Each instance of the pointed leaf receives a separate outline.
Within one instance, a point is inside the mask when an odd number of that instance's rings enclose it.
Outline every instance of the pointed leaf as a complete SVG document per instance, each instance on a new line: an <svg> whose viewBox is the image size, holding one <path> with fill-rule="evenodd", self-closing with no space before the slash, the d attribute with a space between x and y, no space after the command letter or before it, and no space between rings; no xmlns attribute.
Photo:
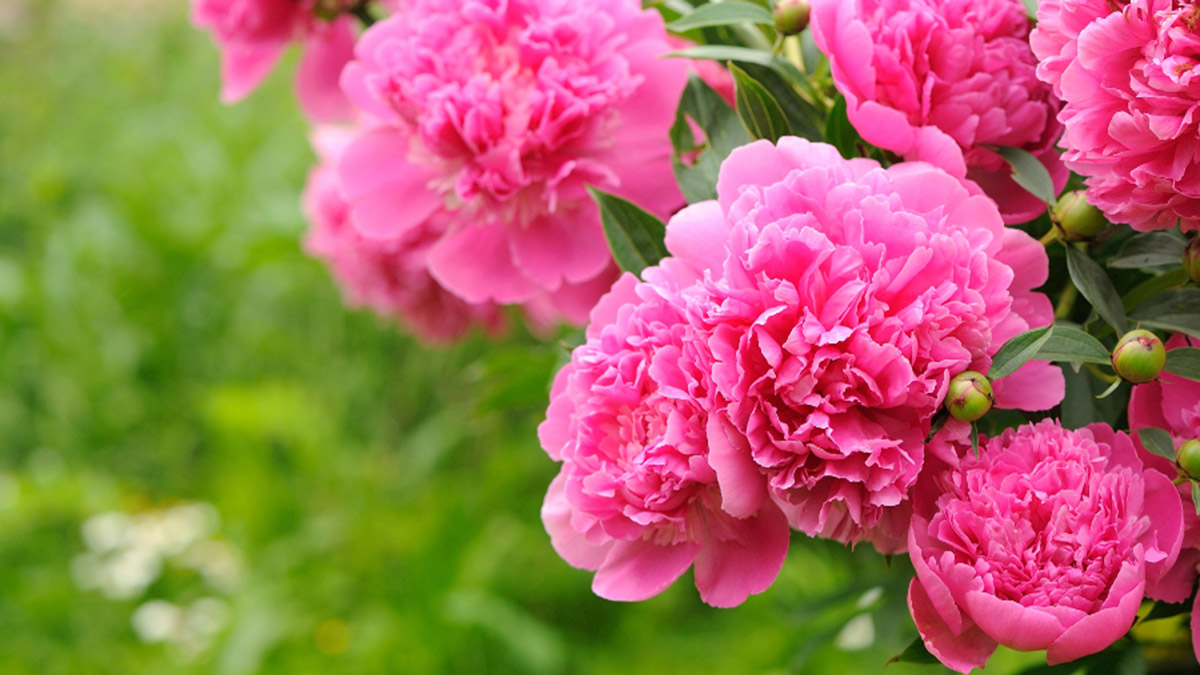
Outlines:
<svg viewBox="0 0 1200 675"><path fill-rule="evenodd" d="M1050 338L1053 326L1047 326L1019 334L1008 340L996 353L992 359L992 364L987 375L988 378L994 380L1010 375L1035 356Z"/></svg>
<svg viewBox="0 0 1200 675"><path fill-rule="evenodd" d="M1108 276L1096 262L1073 246L1065 245L1068 270L1073 283L1101 317L1115 329L1120 336L1128 330L1126 317L1120 297Z"/></svg>
<svg viewBox="0 0 1200 675"><path fill-rule="evenodd" d="M751 23L774 26L774 18L770 11L763 7L745 2L729 1L712 4L702 5L682 18L671 23L666 27L673 32L680 33L703 27Z"/></svg>
<svg viewBox="0 0 1200 675"><path fill-rule="evenodd" d="M783 59L776 57L767 51L746 47L719 45L700 45L668 54L667 57L728 61L736 61L756 64L774 69L786 78L794 82L799 83L807 81L807 77L794 65Z"/></svg>
<svg viewBox="0 0 1200 675"><path fill-rule="evenodd" d="M1027 151L1007 146L996 146L994 150L1009 163L1012 168L1012 177L1018 185L1039 199L1048 203L1055 201L1056 193L1051 175L1044 165L1035 157Z"/></svg>
<svg viewBox="0 0 1200 675"><path fill-rule="evenodd" d="M1196 515L1200 516L1200 484L1195 480L1191 480L1191 492L1193 501L1196 511Z"/></svg>
<svg viewBox="0 0 1200 675"><path fill-rule="evenodd" d="M1169 433L1162 429L1154 427L1145 427L1135 431L1145 449L1172 462L1176 462L1176 455L1174 443Z"/></svg>
<svg viewBox="0 0 1200 675"><path fill-rule="evenodd" d="M851 158L856 156L858 152L857 145L862 139L852 125L848 118L845 98L839 96L828 116L826 123L825 141L838 149L841 155L846 158Z"/></svg>
<svg viewBox="0 0 1200 675"><path fill-rule="evenodd" d="M885 665L895 663L935 664L940 662L928 650L920 637L913 640L905 649L903 652L889 659Z"/></svg>
<svg viewBox="0 0 1200 675"><path fill-rule="evenodd" d="M978 425L972 422L970 429L970 441L974 456L978 459L979 452Z"/></svg>
<svg viewBox="0 0 1200 675"><path fill-rule="evenodd" d="M1030 18L1036 20L1038 4L1038 0L1022 0L1024 6L1027 14Z"/></svg>
<svg viewBox="0 0 1200 675"><path fill-rule="evenodd" d="M735 112L722 97L693 73L684 91L677 109L675 122L670 131L670 136L675 152L672 163L676 179L687 201L693 203L716 198L715 188L721 164L733 149L750 141L745 129ZM691 128L692 121L705 133L704 145L698 147ZM692 156L698 149L700 154Z"/></svg>
<svg viewBox="0 0 1200 675"><path fill-rule="evenodd" d="M1053 333L1031 360L1043 360L1057 362L1090 363L1106 365L1111 363L1111 355L1108 349L1098 340L1086 332L1073 327L1062 325L1055 325Z"/></svg>
<svg viewBox="0 0 1200 675"><path fill-rule="evenodd" d="M731 62L729 68L735 80L737 112L748 132L754 138L768 140L775 143L781 136L790 135L790 128L786 116L773 96L759 83L753 79L743 70Z"/></svg>
<svg viewBox="0 0 1200 675"><path fill-rule="evenodd" d="M1184 333L1200 339L1200 288L1186 288L1163 292L1153 297L1140 305L1132 312L1131 316L1145 326Z"/></svg>
<svg viewBox="0 0 1200 675"><path fill-rule="evenodd" d="M639 274L644 268L655 264L668 254L665 244L665 225L656 217L630 202L592 187L588 187L589 192L600 207L603 228L614 258L621 269Z"/></svg>
<svg viewBox="0 0 1200 675"><path fill-rule="evenodd" d="M1135 287L1122 296L1122 303L1127 313L1162 292L1172 288L1180 286L1188 281L1186 273L1182 266L1150 278Z"/></svg>
<svg viewBox="0 0 1200 675"><path fill-rule="evenodd" d="M1166 371L1181 377L1195 381L1200 381L1200 349L1188 347L1170 349L1167 353L1167 360L1164 368Z"/></svg>
<svg viewBox="0 0 1200 675"><path fill-rule="evenodd" d="M1179 265L1182 259L1185 243L1176 235L1166 232L1151 232L1136 235L1125 242L1117 256L1108 261L1108 268L1133 269L1163 265Z"/></svg>

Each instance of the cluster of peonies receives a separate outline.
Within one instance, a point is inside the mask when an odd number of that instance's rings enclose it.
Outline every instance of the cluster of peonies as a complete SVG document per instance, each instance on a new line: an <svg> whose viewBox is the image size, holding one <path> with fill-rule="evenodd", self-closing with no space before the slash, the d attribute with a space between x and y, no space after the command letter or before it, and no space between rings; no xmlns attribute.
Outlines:
<svg viewBox="0 0 1200 675"><path fill-rule="evenodd" d="M1060 118L1066 127L1062 143L1066 165L1087 178L1088 198L1114 222L1129 224L1139 230L1169 229L1179 222L1186 231L1200 228L1200 72L1200 7L1193 2L1174 0L1131 0L1123 3L1106 0L1041 0L1038 10L1039 24L1030 41L1040 61L1038 73L1065 103Z"/></svg>
<svg viewBox="0 0 1200 675"><path fill-rule="evenodd" d="M597 305L587 337L557 378L540 435L544 449L564 465L542 512L556 549L571 563L598 571L593 590L605 597L636 600L658 593L695 562L697 587L713 604L736 604L774 579L791 528L846 543L869 541L884 553L905 551L914 489L927 462L925 441L953 376L967 370L987 370L992 355L1009 337L1052 320L1048 299L1030 290L1045 280L1048 263L1043 247L1022 232L1005 229L993 201L970 193L956 178L926 163L906 163L885 169L871 159L844 160L833 147L785 136L776 146L762 140L735 150L721 168L717 200L690 205L669 222L666 241L672 257L645 272L641 283L627 276ZM995 385L997 405L1037 411L1055 406L1064 395L1061 371L1035 361ZM727 570L731 580L714 579L714 568Z"/></svg>

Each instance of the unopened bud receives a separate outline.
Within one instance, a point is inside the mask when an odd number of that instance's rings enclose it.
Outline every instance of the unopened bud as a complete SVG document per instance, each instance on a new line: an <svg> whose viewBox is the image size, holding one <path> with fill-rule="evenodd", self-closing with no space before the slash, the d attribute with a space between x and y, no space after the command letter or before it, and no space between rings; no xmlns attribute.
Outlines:
<svg viewBox="0 0 1200 675"><path fill-rule="evenodd" d="M1200 237L1193 237L1189 241L1184 250L1183 261L1183 268L1188 277L1192 282L1200 284Z"/></svg>
<svg viewBox="0 0 1200 675"><path fill-rule="evenodd" d="M1062 229L1068 240L1090 239L1104 230L1108 224L1106 219L1102 212L1088 202L1083 191L1074 191L1065 194L1058 200L1054 208L1054 214L1055 220Z"/></svg>
<svg viewBox="0 0 1200 675"><path fill-rule="evenodd" d="M779 0L775 6L774 15L776 30L783 35L795 35L800 33L808 26L811 9L808 0Z"/></svg>
<svg viewBox="0 0 1200 675"><path fill-rule="evenodd" d="M1112 353L1112 364L1118 375L1128 382L1139 384L1155 380L1161 372L1166 362L1166 350L1161 340L1152 332L1142 329L1127 332L1117 344Z"/></svg>
<svg viewBox="0 0 1200 675"><path fill-rule="evenodd" d="M1200 440L1193 439L1187 441L1180 445L1176 452L1177 462L1189 478L1196 479L1200 478Z"/></svg>
<svg viewBox="0 0 1200 675"><path fill-rule="evenodd" d="M992 406L994 401L993 391L990 383L984 375L974 371L965 371L951 378L945 402L945 406L950 415L957 420L971 422L978 420L986 414Z"/></svg>

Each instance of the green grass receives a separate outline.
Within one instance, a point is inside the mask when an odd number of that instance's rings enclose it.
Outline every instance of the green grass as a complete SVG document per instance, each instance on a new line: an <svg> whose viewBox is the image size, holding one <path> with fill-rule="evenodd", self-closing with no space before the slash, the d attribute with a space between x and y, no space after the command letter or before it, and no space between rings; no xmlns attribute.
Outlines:
<svg viewBox="0 0 1200 675"><path fill-rule="evenodd" d="M187 26L183 8L85 13L62 3L35 2L20 29L0 37L0 673L257 672L285 673L476 672L585 673L748 672L874 673L916 635L904 608L908 563L798 537L777 586L732 611L702 606L687 578L659 597L636 606L606 602L589 593L590 574L572 569L555 555L537 517L540 501L556 467L539 449L535 433L558 352L518 331L500 345L474 340L447 350L426 349L371 315L346 311L322 267L301 254L298 197L311 157L284 72L246 102L230 109L216 103L218 58L206 37ZM80 528L94 514L115 510L133 514L191 501L211 503L221 517L217 537L240 551L243 572L232 588L216 589L194 571L171 565L145 591L121 600L78 587L71 562L88 550ZM211 645L193 652L140 640L130 621L138 607L155 598L184 605L206 595L220 598L229 618ZM869 610L876 639L864 650L844 651L834 641L846 622ZM885 592L866 606L857 603L873 583ZM901 664L888 673L930 670Z"/></svg>

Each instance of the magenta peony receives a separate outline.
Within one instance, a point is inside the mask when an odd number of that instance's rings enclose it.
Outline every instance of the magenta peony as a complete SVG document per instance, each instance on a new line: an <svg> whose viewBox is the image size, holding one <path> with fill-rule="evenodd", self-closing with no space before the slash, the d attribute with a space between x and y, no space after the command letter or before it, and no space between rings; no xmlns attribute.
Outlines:
<svg viewBox="0 0 1200 675"><path fill-rule="evenodd" d="M833 147L785 136L776 147L763 140L735 150L722 166L717 189L720 201L693 205L673 218L668 228L675 254L711 271L704 282L685 291L691 319L707 347L702 371L711 373L710 461L720 482L725 511L739 517L755 513L770 496L779 503L797 530L846 542L872 540L881 551L903 551L909 491L923 467L924 441L952 376L967 369L987 372L991 355L1011 336L1053 320L1048 299L1030 289L1046 280L1048 263L1044 249L1024 233L1004 228L993 201L973 195L954 177L925 163L904 163L885 170L869 159L844 160ZM1059 402L1065 388L1060 370L1040 362L994 384L998 406L1046 410Z"/></svg>
<svg viewBox="0 0 1200 675"><path fill-rule="evenodd" d="M331 121L348 118L351 108L339 88L339 77L342 69L353 57L354 38L353 20L347 16L327 20L316 17L317 0L192 0L192 21L198 27L211 30L222 55L222 100L227 103L237 102L249 94L267 77L291 42L303 42L304 55L296 75L297 95L306 114L316 121Z"/></svg>
<svg viewBox="0 0 1200 675"><path fill-rule="evenodd" d="M1155 427L1168 431L1177 448L1183 443L1200 437L1200 383L1165 372L1159 380L1133 387L1128 413L1131 430ZM1183 547L1175 565L1148 593L1152 598L1175 603L1185 602L1191 596L1200 565L1200 518L1196 514L1192 499L1190 482L1183 482L1179 487L1184 513L1185 531ZM1200 607L1193 607L1191 624L1195 653L1200 661ZM1173 476L1176 471L1174 464L1162 458L1146 454L1146 462ZM1168 349L1190 346L1200 348L1200 341L1176 335L1167 342Z"/></svg>
<svg viewBox="0 0 1200 675"><path fill-rule="evenodd" d="M1129 631L1148 585L1153 583L1175 562L1182 535L1182 511L1175 487L1166 475L1144 466L1130 436L1101 424L1070 432L1049 420L1015 429L982 443L978 457L968 451L954 465L937 467L914 494L914 513L909 534L909 554L918 574L909 589L909 607L926 646L944 665L963 673L983 665L999 643L1021 651L1046 650L1049 664L1063 663L1102 650Z"/></svg>
<svg viewBox="0 0 1200 675"><path fill-rule="evenodd" d="M1200 77L1194 68L1200 63L1200 8L1195 3L1176 0L1136 0L1112 3L1106 0L1042 0L1038 12L1039 23L1031 38L1033 49L1041 61L1037 74L1052 85L1065 104L1059 117L1066 127L1061 143L1065 149L1064 160L1071 169L1087 177L1088 199L1112 220L1144 231L1170 228L1179 222L1185 231L1200 228Z"/></svg>
<svg viewBox="0 0 1200 675"><path fill-rule="evenodd" d="M394 240L370 240L358 234L349 221L349 210L330 166L354 136L354 131L325 127L314 133L314 144L323 163L311 172L303 197L303 206L311 225L305 247L314 256L325 260L351 304L369 307L380 315L398 318L423 339L434 342L447 342L461 337L477 324L495 333L504 325L503 311L492 303L470 304L447 292L426 270L425 261L431 242L436 238L437 230L415 229Z"/></svg>
<svg viewBox="0 0 1200 675"><path fill-rule="evenodd" d="M546 420L538 429L543 449L563 466L547 495L541 515L556 551L573 566L596 571L592 590L610 600L638 601L660 593L694 564L696 585L704 601L715 606L730 607L769 587L779 572L787 551L789 534L785 517L769 502L746 518L734 518L722 510L722 497L708 457L704 406L706 377L696 369L697 359L688 353L699 347L683 314L683 304L669 270L684 270L671 261L661 270L648 270L658 284L642 283L626 274L597 305L587 332L587 342L574 350L569 364L556 376Z"/></svg>
<svg viewBox="0 0 1200 675"><path fill-rule="evenodd" d="M1054 117L1059 105L1049 89L1035 77L1036 61L1027 42L1030 24L1020 0L812 0L812 30L818 46L829 57L836 87L845 97L850 121L866 141L910 159L929 161L959 178L969 178L998 203L1005 222L1020 223L1044 213L1047 205L1012 182L1009 165L988 146L1011 146L1032 152L1051 172L1056 189L1064 187L1068 174L1053 146L1062 129Z"/></svg>
<svg viewBox="0 0 1200 675"><path fill-rule="evenodd" d="M671 50L660 16L634 0L606 0L584 3L555 0L419 0L366 31L356 48L357 59L343 72L343 90L379 126L349 148L338 169L358 227L368 238L396 237L435 218L445 222L444 230L429 250L429 270L441 283L467 301L522 302L538 294L588 282L612 268L597 209L584 189L589 184L633 200L663 218L684 203L671 175L669 135L676 102L686 82L686 62L660 58Z"/></svg>

